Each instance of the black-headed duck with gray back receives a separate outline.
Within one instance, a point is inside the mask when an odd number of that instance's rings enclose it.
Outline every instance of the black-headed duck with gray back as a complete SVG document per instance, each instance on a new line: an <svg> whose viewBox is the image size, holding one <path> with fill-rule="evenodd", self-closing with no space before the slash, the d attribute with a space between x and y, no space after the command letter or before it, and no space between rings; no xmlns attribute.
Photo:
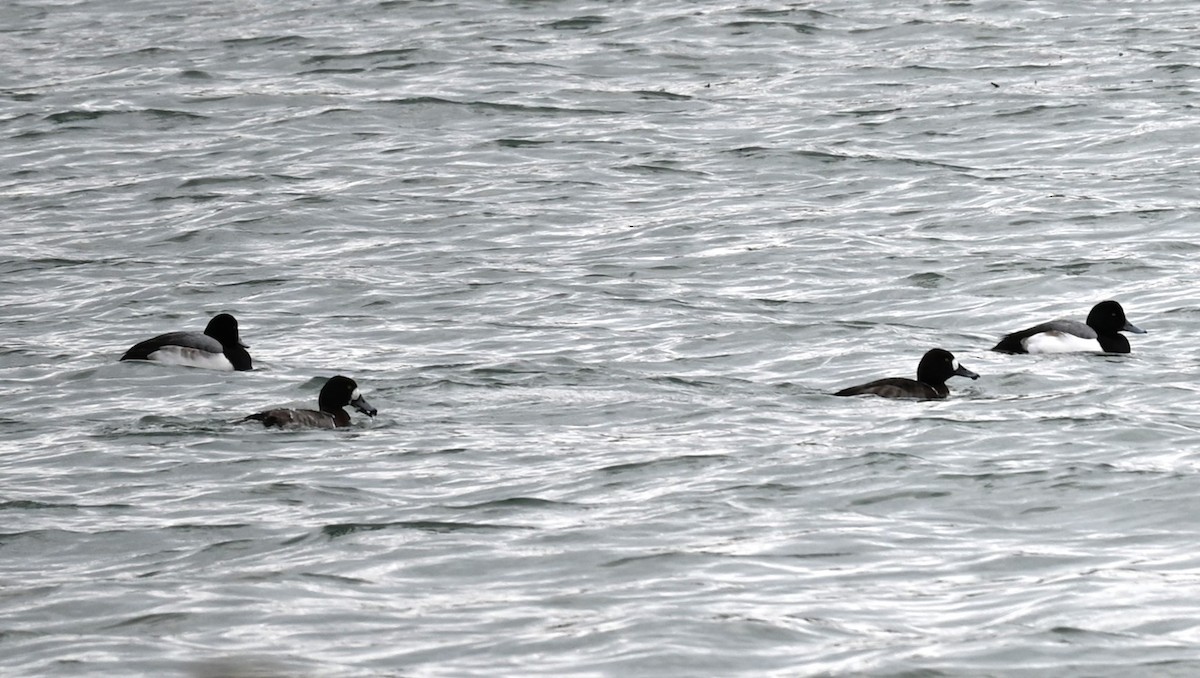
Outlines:
<svg viewBox="0 0 1200 678"><path fill-rule="evenodd" d="M173 332L162 334L138 343L126 351L120 361L143 360L172 365L178 365L230 371L247 371L252 369L252 361L245 344L240 342L238 322L231 314L221 313L211 319L203 332Z"/></svg>
<svg viewBox="0 0 1200 678"><path fill-rule="evenodd" d="M1005 353L1030 354L1080 352L1107 353L1131 353L1131 348L1128 339L1119 332L1145 334L1144 330L1129 322L1121 305L1112 299L1095 304L1084 323L1066 319L1053 320L1004 336L992 350Z"/></svg>

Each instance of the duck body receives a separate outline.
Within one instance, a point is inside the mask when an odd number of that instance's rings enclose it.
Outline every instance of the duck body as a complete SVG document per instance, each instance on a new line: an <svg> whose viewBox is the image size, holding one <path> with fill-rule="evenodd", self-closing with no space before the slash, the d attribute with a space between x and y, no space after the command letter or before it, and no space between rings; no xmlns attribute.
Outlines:
<svg viewBox="0 0 1200 678"><path fill-rule="evenodd" d="M260 420L266 427L289 428L340 428L350 426L352 417L343 409L339 408L337 412L329 412L306 409L296 409L278 408L250 415L245 420Z"/></svg>

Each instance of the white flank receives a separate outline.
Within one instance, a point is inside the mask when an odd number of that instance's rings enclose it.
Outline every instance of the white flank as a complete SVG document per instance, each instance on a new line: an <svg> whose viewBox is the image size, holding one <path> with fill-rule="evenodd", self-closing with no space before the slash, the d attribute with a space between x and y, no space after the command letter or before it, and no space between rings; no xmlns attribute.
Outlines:
<svg viewBox="0 0 1200 678"><path fill-rule="evenodd" d="M148 359L154 361L172 365L189 366L216 370L233 371L233 364L221 353L214 353L193 348L177 346L165 346L148 355Z"/></svg>
<svg viewBox="0 0 1200 678"><path fill-rule="evenodd" d="M1103 352L1098 339L1087 339L1073 334L1060 332L1043 332L1024 339L1022 343L1030 354L1082 352L1094 352L1098 353Z"/></svg>

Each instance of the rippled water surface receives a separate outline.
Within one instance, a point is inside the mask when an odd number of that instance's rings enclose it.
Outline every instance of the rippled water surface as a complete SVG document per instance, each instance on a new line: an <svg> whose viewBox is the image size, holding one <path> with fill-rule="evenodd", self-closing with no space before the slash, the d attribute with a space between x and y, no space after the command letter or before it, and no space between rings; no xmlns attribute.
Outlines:
<svg viewBox="0 0 1200 678"><path fill-rule="evenodd" d="M1181 0L924 2L305 2L25 0L0 7L0 191L4 244L0 251L0 673L6 676L362 677L371 676L1191 676L1200 672L1200 442L1197 280L1199 5ZM1139 327L1129 356L1007 356L988 351L1000 335L1058 316L1082 320L1096 301L1118 298ZM240 374L116 361L131 344L164 331L199 330L217 312L235 313L258 369ZM238 419L270 405L311 406L327 376L351 375L381 413L341 431L269 431ZM982 377L952 380L946 402L832 397L833 390L881 376L912 376L921 353L940 345Z"/></svg>

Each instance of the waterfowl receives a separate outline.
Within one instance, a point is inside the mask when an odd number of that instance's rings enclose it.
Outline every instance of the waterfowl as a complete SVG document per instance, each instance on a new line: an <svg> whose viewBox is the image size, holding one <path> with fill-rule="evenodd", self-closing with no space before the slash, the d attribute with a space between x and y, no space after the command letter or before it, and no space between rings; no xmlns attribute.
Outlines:
<svg viewBox="0 0 1200 678"><path fill-rule="evenodd" d="M1119 332L1146 333L1145 331L1129 322L1121 305L1114 300L1107 300L1094 305L1085 323L1064 319L1053 320L1004 336L992 350L1007 353L1027 353L1032 354L1078 352L1111 353L1129 353L1131 349L1128 339Z"/></svg>
<svg viewBox="0 0 1200 678"><path fill-rule="evenodd" d="M211 319L203 332L169 332L138 343L126 351L120 360L144 360L170 364L231 371L247 371L252 369L252 361L245 344L240 341L237 321L231 314L221 313Z"/></svg>
<svg viewBox="0 0 1200 678"><path fill-rule="evenodd" d="M938 348L927 351L919 362L916 380L900 377L885 378L846 388L836 392L834 396L872 395L889 398L932 399L944 399L950 394L945 381L954 376L962 376L975 380L979 375L959 364L958 360L948 351Z"/></svg>
<svg viewBox="0 0 1200 678"><path fill-rule="evenodd" d="M341 428L351 425L351 418L344 408L348 404L370 417L376 416L377 411L361 394L357 384L353 379L339 375L331 378L323 385L318 397L318 410L279 408L248 415L243 421L255 420L261 421L265 427L295 428Z"/></svg>

